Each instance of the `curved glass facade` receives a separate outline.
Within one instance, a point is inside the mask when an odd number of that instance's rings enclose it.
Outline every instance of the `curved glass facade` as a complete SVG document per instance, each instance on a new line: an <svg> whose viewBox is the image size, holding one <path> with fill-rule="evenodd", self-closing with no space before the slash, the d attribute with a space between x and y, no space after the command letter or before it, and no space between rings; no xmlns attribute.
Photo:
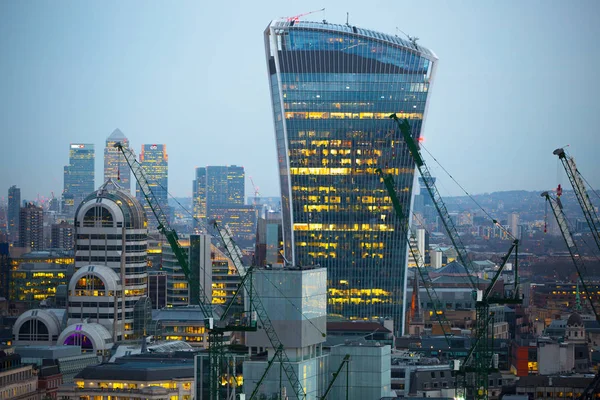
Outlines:
<svg viewBox="0 0 600 400"><path fill-rule="evenodd" d="M320 264L328 269L328 312L355 319L393 318L397 332L403 330L406 265L406 243L400 236L390 197L375 171L379 167L394 176L400 201L409 210L414 173L414 163L389 116L393 112L410 121L414 137L418 139L426 111L427 99L437 58L431 51L397 37L345 25L312 22L279 20L271 23L265 32L266 51L273 108L282 200L284 246L285 257L296 265Z"/></svg>

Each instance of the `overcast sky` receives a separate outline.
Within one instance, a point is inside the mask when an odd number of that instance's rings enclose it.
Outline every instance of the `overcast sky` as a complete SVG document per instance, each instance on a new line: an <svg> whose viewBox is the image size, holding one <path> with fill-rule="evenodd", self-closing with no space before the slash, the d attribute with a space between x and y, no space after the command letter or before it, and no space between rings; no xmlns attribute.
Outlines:
<svg viewBox="0 0 600 400"><path fill-rule="evenodd" d="M542 190L569 183L559 170L553 149L569 144L581 172L594 187L600 187L600 103L597 98L600 91L600 1L480 1L274 1L0 1L0 131L2 139L0 162L0 196L6 197L9 185L20 186L24 200L63 191L63 166L67 163L70 142L93 143L96 147L96 187L102 183L102 156L105 139L116 127L123 131L138 154L142 144L166 143L169 156L169 190L176 196L190 196L195 166L241 164L266 196L279 194L274 136L265 60L263 32L271 19L299 14L325 7L325 11L304 18L345 24L347 11L352 25L394 34L397 28L420 38L419 43L433 50L440 59L432 90L425 130L425 146L456 179L472 193L519 189ZM433 174L439 176L442 194L461 194L427 157ZM246 193L253 193L248 180Z"/></svg>

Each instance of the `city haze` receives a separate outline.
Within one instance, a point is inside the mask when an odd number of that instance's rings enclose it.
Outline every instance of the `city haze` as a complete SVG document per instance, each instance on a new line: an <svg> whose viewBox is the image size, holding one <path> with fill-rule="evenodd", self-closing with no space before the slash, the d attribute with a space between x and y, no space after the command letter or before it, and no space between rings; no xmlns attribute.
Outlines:
<svg viewBox="0 0 600 400"><path fill-rule="evenodd" d="M0 160L2 197L10 185L20 186L23 200L63 190L63 166L68 164L69 143L94 143L96 150L96 188L103 182L103 149L106 138L118 127L129 139L132 147L138 154L142 144L166 143L169 156L169 189L174 196L190 196L195 166L241 164L265 197L279 194L273 127L262 33L271 19L327 8L304 18L343 24L349 11L349 24L392 34L408 34L420 37L419 44L433 50L439 58L424 131L424 146L472 193L519 189L532 190L555 188L557 182L568 183L551 151L566 144L592 187L600 187L600 176L594 154L600 147L600 104L596 98L600 85L596 68L600 63L599 27L600 3L593 1L428 2L421 4L390 2L309 2L292 6L277 2L230 2L217 4L193 2L38 2L0 2L0 131L5 142ZM428 156L433 174L438 176L443 195L461 194ZM253 193L247 178L246 195Z"/></svg>

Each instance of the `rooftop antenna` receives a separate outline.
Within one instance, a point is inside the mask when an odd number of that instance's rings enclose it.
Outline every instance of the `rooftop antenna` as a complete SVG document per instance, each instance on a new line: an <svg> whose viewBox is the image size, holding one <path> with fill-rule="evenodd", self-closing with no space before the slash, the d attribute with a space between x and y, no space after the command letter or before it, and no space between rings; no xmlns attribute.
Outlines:
<svg viewBox="0 0 600 400"><path fill-rule="evenodd" d="M347 14L346 25L349 26L349 12L347 12Z"/></svg>
<svg viewBox="0 0 600 400"><path fill-rule="evenodd" d="M406 33L397 27L396 26L396 30L400 32L405 35L412 44L416 46L416 42L420 39L418 38L420 37L412 36Z"/></svg>

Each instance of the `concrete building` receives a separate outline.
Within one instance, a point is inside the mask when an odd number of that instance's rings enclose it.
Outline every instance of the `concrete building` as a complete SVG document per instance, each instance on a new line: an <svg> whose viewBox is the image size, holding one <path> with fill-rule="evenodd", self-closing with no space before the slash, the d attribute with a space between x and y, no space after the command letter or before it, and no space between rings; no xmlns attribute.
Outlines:
<svg viewBox="0 0 600 400"><path fill-rule="evenodd" d="M340 372L332 388L329 396L333 399L350 399L354 400L371 399L378 399L386 397L396 397L391 388L391 346L377 343L349 343L349 344L332 347L329 354L329 378L336 371L346 355L350 355L350 361Z"/></svg>
<svg viewBox="0 0 600 400"><path fill-rule="evenodd" d="M409 120L414 138L418 139L425 119L429 89L434 75L437 58L430 50L395 36L348 25L281 19L271 22L265 31L266 57L273 110L282 202L284 250L286 258L294 265L320 265L327 268L329 294L328 312L359 319L392 318L396 324L395 333L403 332L407 250L399 230L395 228L396 218L390 199L376 171L378 167L394 177L401 205L410 210L415 165L404 142L397 140L397 125L387 117L394 111L400 118Z"/></svg>
<svg viewBox="0 0 600 400"><path fill-rule="evenodd" d="M131 174L130 169L125 158L121 155L119 150L113 145L119 141L125 148L129 148L129 141L125 135L118 129L115 129L107 139L104 151L104 180L105 182L111 179L119 184L124 189L129 192L130 188L130 182Z"/></svg>
<svg viewBox="0 0 600 400"><path fill-rule="evenodd" d="M51 247L56 249L73 250L74 246L75 232L74 225L70 224L65 221L61 221L60 223L51 225Z"/></svg>
<svg viewBox="0 0 600 400"><path fill-rule="evenodd" d="M322 344L325 340L326 324L326 270L322 268L310 269L256 269L252 277L254 287L263 304L277 334L308 398L320 396L328 382L326 357L323 352ZM257 354L266 350L268 357L244 362L244 389L246 393L252 393L257 380L262 376L269 360L274 356L274 350L271 343L263 330L255 332L247 332L246 343L250 350L250 354ZM280 391L279 362L275 362L261 385L259 393L269 396ZM297 399L295 392L287 380L285 384L287 396L291 399Z"/></svg>
<svg viewBox="0 0 600 400"><path fill-rule="evenodd" d="M15 184L9 188L8 193L8 202L7 219L8 237L9 243L17 243L19 236L19 216L21 204L21 194L20 189Z"/></svg>
<svg viewBox="0 0 600 400"><path fill-rule="evenodd" d="M36 309L30 310L23 313L18 317L13 326L13 330L14 344L18 346L29 345L55 345L59 336L66 325L66 314L65 310L59 309Z"/></svg>
<svg viewBox="0 0 600 400"><path fill-rule="evenodd" d="M29 248L33 250L44 250L43 209L34 205L33 203L29 203L20 209L19 214L19 232L18 247Z"/></svg>
<svg viewBox="0 0 600 400"><path fill-rule="evenodd" d="M75 219L76 239L75 273L69 285L69 323L82 322L89 318L108 329L113 341L129 339L134 337L134 308L137 302L146 298L147 288L146 256L147 244L147 223L145 213L139 202L128 192L110 179L96 191L87 196L77 210Z"/></svg>

